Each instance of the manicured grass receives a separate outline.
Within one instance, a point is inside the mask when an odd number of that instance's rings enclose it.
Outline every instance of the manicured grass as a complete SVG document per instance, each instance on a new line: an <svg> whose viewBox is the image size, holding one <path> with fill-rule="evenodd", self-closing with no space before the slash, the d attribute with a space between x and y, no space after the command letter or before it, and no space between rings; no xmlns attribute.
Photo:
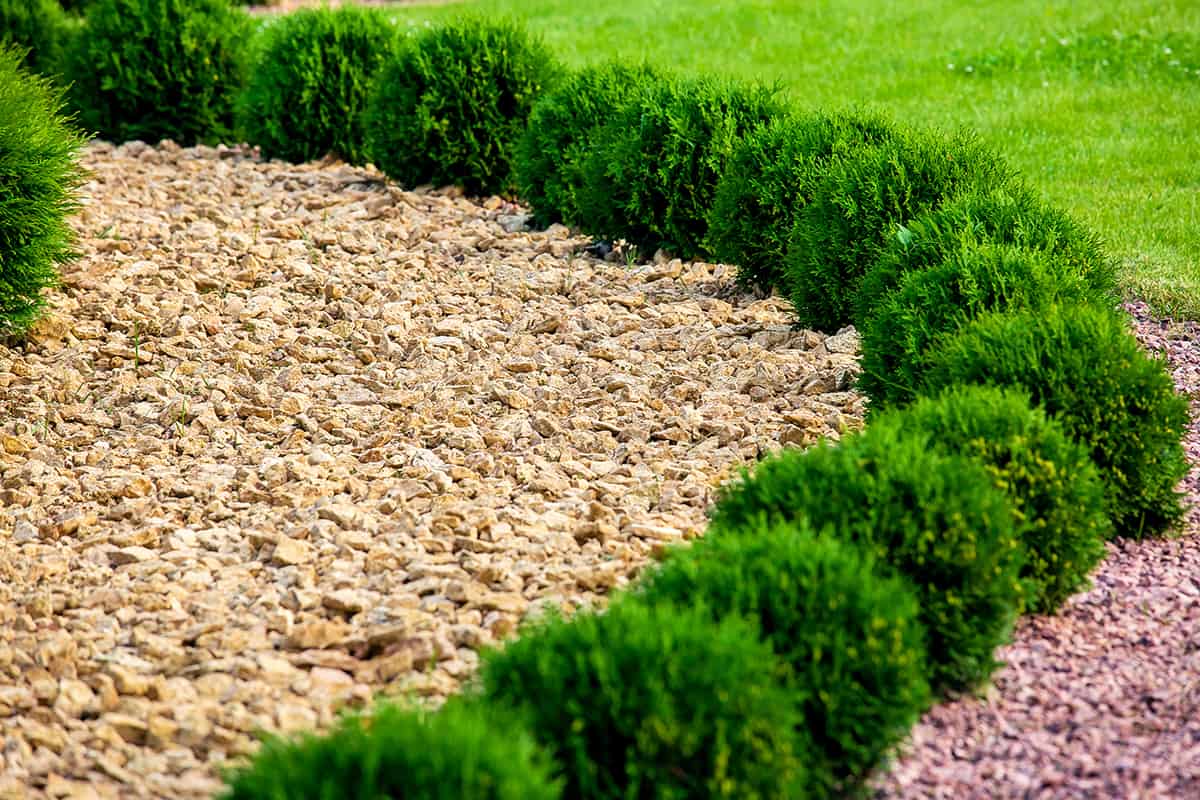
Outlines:
<svg viewBox="0 0 1200 800"><path fill-rule="evenodd" d="M1097 230L1123 264L1122 283L1128 294L1145 298L1163 312L1200 320L1200 135L1200 5L1192 0L1104 0L1094 3L1023 0L914 0L901 4L877 0L742 0L467 0L461 3L394 9L385 12L417 24L470 10L517 16L543 35L567 63L579 65L613 57L688 71L707 71L779 83L797 105L827 109L859 105L884 110L904 121L973 126L1051 200Z"/></svg>

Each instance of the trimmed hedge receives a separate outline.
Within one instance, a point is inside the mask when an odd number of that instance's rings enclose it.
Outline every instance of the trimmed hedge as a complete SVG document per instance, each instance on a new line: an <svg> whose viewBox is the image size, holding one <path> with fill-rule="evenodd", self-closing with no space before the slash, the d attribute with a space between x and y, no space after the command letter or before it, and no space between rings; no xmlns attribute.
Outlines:
<svg viewBox="0 0 1200 800"><path fill-rule="evenodd" d="M512 168L513 151L525 128L536 100L560 79L561 69L543 42L512 21L490 22L479 19L466 19L421 32L388 61L376 81L367 112L368 153L376 165L392 178L409 187L427 183L462 186L470 194L509 193L515 186Z"/></svg>
<svg viewBox="0 0 1200 800"><path fill-rule="evenodd" d="M930 704L930 691L926 675L924 631L914 590L904 579L879 575L874 561L857 547L830 536L816 537L804 524L758 522L737 531L737 536L706 536L691 546L672 548L663 564L641 579L636 598L648 604L671 604L684 609L700 603L717 618L747 616L758 620L761 633L788 668L783 680L802 708L801 737L808 740L812 784L802 797L838 796L862 788L867 777Z"/></svg>
<svg viewBox="0 0 1200 800"><path fill-rule="evenodd" d="M1000 157L966 132L948 138L937 133L914 129L904 131L875 146L861 150L853 159L844 159L832 165L809 203L799 215L789 243L787 266L789 294L801 325L832 332L850 323L852 303L864 274L874 263L900 226L919 214L937 208L964 191L997 189L1011 180L1011 171Z"/></svg>
<svg viewBox="0 0 1200 800"><path fill-rule="evenodd" d="M890 293L898 287L908 273L934 267L965 246L989 242L1011 244L1026 249L1041 251L1084 275L1097 299L1117 300L1116 261L1106 255L1098 237L1066 214L1039 199L1034 192L1020 186L989 192L972 191L934 211L925 213L900 228L863 279L854 299L854 319L857 326L864 326Z"/></svg>
<svg viewBox="0 0 1200 800"><path fill-rule="evenodd" d="M62 114L62 92L44 78L21 68L22 52L0 46L0 337L23 333L38 317L45 305L41 290L58 284L58 267L74 259L75 236L66 218L77 209L76 195L84 177L78 159L84 139Z"/></svg>
<svg viewBox="0 0 1200 800"><path fill-rule="evenodd" d="M66 42L71 33L71 20L56 0L0 0L0 46L8 46L27 50L22 62L25 67L34 72L50 76L56 75L60 71Z"/></svg>
<svg viewBox="0 0 1200 800"><path fill-rule="evenodd" d="M661 247L684 259L707 255L708 218L718 182L739 139L783 113L774 89L743 86L710 78L661 80L639 90L596 132L583 167L584 187L579 196L580 213L588 231L601 239L624 239L647 255Z"/></svg>
<svg viewBox="0 0 1200 800"><path fill-rule="evenodd" d="M877 417L871 424L930 436L930 443L946 452L963 454L983 462L997 487L1008 495L1027 554L1020 575L1025 587L1025 609L1037 613L1054 613L1069 596L1087 584L1089 574L1105 554L1104 541L1112 535L1112 525L1104 509L1104 484L1085 447L1070 439L1060 425L1032 407L1028 395L1016 390L990 387L951 385L935 397L922 398L907 408Z"/></svg>
<svg viewBox="0 0 1200 800"><path fill-rule="evenodd" d="M591 147L595 132L634 94L662 78L658 72L647 65L629 66L617 61L584 68L540 99L533 108L528 124L517 146L514 158L515 173L519 196L530 206L537 224L544 226L560 220L571 225L584 225L586 219L579 210L579 197L583 184L583 164Z"/></svg>
<svg viewBox="0 0 1200 800"><path fill-rule="evenodd" d="M480 675L484 700L528 714L534 735L555 754L566 783L564 798L625 798L650 797L674 800L713 798L796 798L807 783L807 766L795 732L801 722L794 697L778 680L782 665L751 623L733 617L716 623L707 610L647 606L619 598L603 613L580 612L570 622L553 615L525 631L502 650L485 653Z"/></svg>
<svg viewBox="0 0 1200 800"><path fill-rule="evenodd" d="M1119 536L1138 539L1165 531L1181 520L1182 510L1177 485L1189 469L1181 443L1188 420L1188 402L1176 393L1164 360L1147 356L1130 332L1126 321L1112 311L1084 307L983 315L930 352L929 370L921 386L924 393L935 393L955 383L1019 387L1029 393L1033 401L1064 426L1067 432L1085 445L1106 484L1107 509Z"/></svg>
<svg viewBox="0 0 1200 800"><path fill-rule="evenodd" d="M1062 302L1085 303L1093 300L1086 277L1075 270L1075 266L1039 251L1025 250L1008 245L968 244L950 254L940 265L906 275L898 289L889 296L862 330L862 368L857 387L870 398L872 411L912 402L928 368L928 352L938 341L985 312L1023 309L1041 310Z"/></svg>
<svg viewBox="0 0 1200 800"><path fill-rule="evenodd" d="M253 33L249 18L224 0L93 0L86 8L86 31L72 38L67 57L67 74L73 82L70 96L82 127L112 141L142 140L152 143L168 138L183 146L231 140L235 101L247 76L247 41Z"/></svg>
<svg viewBox="0 0 1200 800"><path fill-rule="evenodd" d="M332 731L320 736L308 734L293 740L270 737L248 766L226 773L227 790L219 796L223 800L328 800L333 797L360 800L558 800L561 784L552 776L552 763L515 718L478 704L452 699L435 713L383 704L370 715L343 717Z"/></svg>
<svg viewBox="0 0 1200 800"><path fill-rule="evenodd" d="M709 535L723 535L746 527L761 518L769 522L806 521L817 531L859 544L918 587L922 621L928 632L930 683L935 689L958 690L976 686L995 669L994 650L1009 637L1022 592L1017 576L1024 553L1010 503L981 464L966 457L938 452L926 435L873 426L835 446L824 443L806 451L788 450L760 462L752 473L725 487L713 510Z"/></svg>
<svg viewBox="0 0 1200 800"><path fill-rule="evenodd" d="M400 37L396 28L381 15L356 6L337 8L302 9L286 15L265 30L252 76L238 106L238 126L247 140L260 147L264 156L299 162L319 159L331 153L357 165L366 162L364 115L372 79L390 55Z"/></svg>
<svg viewBox="0 0 1200 800"><path fill-rule="evenodd" d="M885 118L869 114L843 113L812 113L800 116L786 116L747 134L733 151L717 185L708 220L707 247L718 261L737 265L739 283L746 288L757 285L766 290L784 289L784 265L791 232L801 208L808 204L831 162L852 156L861 147L879 143L894 135L893 125Z"/></svg>

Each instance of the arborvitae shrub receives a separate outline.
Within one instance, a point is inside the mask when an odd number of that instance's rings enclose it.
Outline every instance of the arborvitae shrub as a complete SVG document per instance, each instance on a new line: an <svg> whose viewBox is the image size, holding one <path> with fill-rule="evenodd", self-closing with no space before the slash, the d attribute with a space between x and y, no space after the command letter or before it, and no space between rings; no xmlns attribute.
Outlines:
<svg viewBox="0 0 1200 800"><path fill-rule="evenodd" d="M782 666L751 623L732 617L716 623L708 610L649 606L620 598L603 613L580 612L570 622L553 615L526 630L503 650L485 653L480 675L483 699L527 714L535 736L553 751L566 782L564 798L592 800L650 797L674 800L713 798L791 798L805 796L806 760L797 747L796 726L800 724L795 697L778 680Z"/></svg>
<svg viewBox="0 0 1200 800"><path fill-rule="evenodd" d="M84 128L112 141L143 140L151 143L168 138L182 145L231 140L235 100L246 78L247 44L252 28L249 18L224 0L94 0L86 8L86 31L72 38L67 57L67 75L73 82L70 97Z"/></svg>
<svg viewBox="0 0 1200 800"><path fill-rule="evenodd" d="M859 547L831 536L818 537L802 523L767 524L759 520L731 535L705 537L691 546L672 549L663 564L640 581L637 597L643 602L688 608L699 602L717 617L747 616L758 620L761 634L788 667L784 681L801 706L802 738L810 740L810 786L804 797L839 796L860 787L890 748L903 738L929 703L930 691L926 675L924 632L914 591L905 579L881 574L875 561Z"/></svg>
<svg viewBox="0 0 1200 800"><path fill-rule="evenodd" d="M392 178L409 187L427 183L459 185L472 194L507 193L515 189L512 169L513 151L524 130L535 102L560 79L561 69L544 43L514 22L489 22L467 19L424 31L408 42L389 60L375 82L367 114L368 152L373 162Z"/></svg>
<svg viewBox="0 0 1200 800"><path fill-rule="evenodd" d="M882 117L847 113L815 113L799 116L786 116L747 134L733 151L717 185L708 220L708 246L715 259L738 267L738 281L744 286L758 285L767 290L783 289L784 265L789 239L797 214L809 201L831 162L852 155L858 148L883 141L894 133L892 125Z"/></svg>
<svg viewBox="0 0 1200 800"><path fill-rule="evenodd" d="M591 147L594 134L630 97L661 78L650 66L631 66L615 62L584 68L537 101L515 152L514 165L519 195L531 208L539 224L546 225L559 220L575 225L585 224L585 219L579 211L579 196L583 183L582 166Z"/></svg>
<svg viewBox="0 0 1200 800"><path fill-rule="evenodd" d="M1085 585L1089 574L1106 552L1103 544L1113 529L1104 508L1104 486L1086 448L1071 439L1059 424L1031 406L1028 394L1012 389L952 385L935 397L922 398L907 408L885 414L872 421L871 426L891 425L901 430L926 434L938 449L973 457L984 463L996 486L1008 494L1026 550L1026 559L1020 575L1026 589L1025 608L1036 613L1053 613L1070 595Z"/></svg>
<svg viewBox="0 0 1200 800"><path fill-rule="evenodd" d="M56 0L0 0L0 45L27 49L23 65L32 71L46 75L55 75L61 68L65 41L70 32L70 18Z"/></svg>
<svg viewBox="0 0 1200 800"><path fill-rule="evenodd" d="M984 315L941 342L929 355L930 366L923 383L922 392L935 393L952 384L961 383L1019 387L1088 449L1106 485L1107 509L1119 536L1139 539L1166 531L1183 516L1176 485L1188 471L1181 440L1188 421L1188 402L1177 394L1164 360L1147 356L1129 330L1127 320L1110 310L1090 307L1065 307L1055 309Z"/></svg>
<svg viewBox="0 0 1200 800"><path fill-rule="evenodd" d="M1098 237L1066 214L1039 199L1034 192L1022 187L1011 187L995 191L971 191L936 210L920 215L897 230L876 262L869 268L854 299L855 323L861 327L867 322L889 293L894 290L908 273L935 266L963 246L987 242L1006 243L1033 250L1043 251L1085 276L1095 297L1116 299L1116 262L1105 254Z"/></svg>
<svg viewBox="0 0 1200 800"><path fill-rule="evenodd" d="M927 355L938 339L950 334L980 315L992 311L1046 308L1061 302L1090 302L1088 281L1072 265L1042 251L1024 250L1012 245L968 244L949 254L940 265L908 274L862 329L862 371L857 386L870 398L872 411L912 402L928 367Z"/></svg>
<svg viewBox="0 0 1200 800"><path fill-rule="evenodd" d="M436 713L384 704L369 715L344 716L333 730L323 735L306 734L295 739L269 738L249 766L227 773L223 800L325 800L332 798L353 798L357 800L439 800L558 800L561 784L552 777L552 763L516 718L478 704L452 699Z"/></svg>
<svg viewBox="0 0 1200 800"><path fill-rule="evenodd" d="M832 166L814 193L813 199L799 214L788 245L787 280L791 299L801 324L823 330L836 330L851 322L851 306L861 279L902 224L966 191L998 188L1010 180L1010 172L1002 159L972 136L961 133L951 137L923 130L907 130Z"/></svg>
<svg viewBox="0 0 1200 800"><path fill-rule="evenodd" d="M319 159L331 153L355 164L366 162L364 116L371 80L389 57L398 39L398 31L384 16L362 8L347 6L339 8L304 9L288 14L265 30L253 72L238 108L239 129L248 142L260 146L263 156L297 162Z"/></svg>
<svg viewBox="0 0 1200 800"><path fill-rule="evenodd" d="M45 304L40 291L58 282L58 266L72 260L74 235L66 217L76 209L76 192L83 178L77 155L84 139L62 114L61 91L53 87L46 78L32 74L20 66L22 52L0 46L0 337L22 333L36 318Z"/></svg>
<svg viewBox="0 0 1200 800"><path fill-rule="evenodd" d="M1024 554L1009 502L982 465L964 456L936 452L926 435L872 427L835 445L823 444L805 451L788 450L760 462L750 474L724 488L713 512L710 537L744 528L761 516L769 522L802 520L823 534L857 543L916 585L927 635L931 686L953 690L972 687L987 677L996 665L992 651L1008 638L1023 591L1016 577Z"/></svg>
<svg viewBox="0 0 1200 800"><path fill-rule="evenodd" d="M705 255L709 213L719 179L734 148L744 135L768 123L783 111L773 89L748 87L708 78L660 81L637 93L597 131L584 166L585 183L580 198L580 210L585 229L598 237L626 240L646 254L662 247L686 259Z"/></svg>

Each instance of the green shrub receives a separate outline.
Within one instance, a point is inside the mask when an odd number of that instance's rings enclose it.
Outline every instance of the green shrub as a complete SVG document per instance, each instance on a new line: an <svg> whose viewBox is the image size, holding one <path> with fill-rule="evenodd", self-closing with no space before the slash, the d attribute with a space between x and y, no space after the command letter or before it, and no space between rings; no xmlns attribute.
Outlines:
<svg viewBox="0 0 1200 800"><path fill-rule="evenodd" d="M758 285L767 290L784 289L783 272L789 238L799 212L809 201L831 162L847 157L865 145L878 144L893 134L893 128L887 120L871 115L814 113L802 116L786 116L747 134L733 151L717 185L708 220L708 246L716 260L738 266L738 282L747 287Z"/></svg>
<svg viewBox="0 0 1200 800"><path fill-rule="evenodd" d="M822 444L806 451L788 450L760 462L750 474L724 488L713 510L710 537L743 528L761 517L770 523L803 520L824 534L859 543L880 561L908 578L916 586L927 633L931 686L952 691L977 685L996 667L992 651L1008 638L1022 593L1017 577L1023 551L1009 503L982 465L968 458L934 451L928 436L869 426L866 431L843 440L838 446Z"/></svg>
<svg viewBox="0 0 1200 800"><path fill-rule="evenodd" d="M70 33L70 18L56 0L0 0L0 46L9 46L28 50L22 64L31 71L46 75L55 75L60 71L65 41Z"/></svg>
<svg viewBox="0 0 1200 800"><path fill-rule="evenodd" d="M708 216L719 179L734 148L744 135L769 122L782 111L774 90L757 87L746 87L709 78L666 80L645 87L612 115L594 136L593 146L584 163L584 188L580 196L580 212L590 233L606 239L624 239L646 254L662 247L685 259L705 255Z"/></svg>
<svg viewBox="0 0 1200 800"><path fill-rule="evenodd" d="M986 190L1003 186L1011 174L1002 159L967 133L949 137L921 130L908 130L832 165L809 202L800 213L790 239L786 269L790 296L801 324L830 332L851 322L851 304L863 276L901 225L922 213L937 208L956 195L972 189Z"/></svg>
<svg viewBox="0 0 1200 800"><path fill-rule="evenodd" d="M181 145L230 141L235 101L246 77L246 42L252 33L249 18L224 0L94 0L86 8L86 31L72 39L67 58L69 78L74 82L70 96L83 127L113 141L142 140L153 143L168 138Z"/></svg>
<svg viewBox="0 0 1200 800"><path fill-rule="evenodd" d="M1070 595L1085 585L1089 574L1106 552L1102 542L1111 535L1112 525L1104 509L1104 485L1085 448L1069 438L1061 426L1030 405L1028 394L1011 389L952 385L935 397L922 398L909 407L880 416L870 424L929 435L932 444L942 450L967 455L983 462L995 484L1009 496L1018 528L1025 545L1026 557L1020 576L1025 586L1025 608L1036 613L1054 613Z"/></svg>
<svg viewBox="0 0 1200 800"><path fill-rule="evenodd" d="M227 773L223 800L327 800L332 797L359 800L399 800L403 798L458 800L557 800L560 786L551 776L552 764L516 719L480 705L452 699L436 713L384 704L370 715L343 717L332 731L324 735L307 734L294 740L269 738L249 766Z"/></svg>
<svg viewBox="0 0 1200 800"><path fill-rule="evenodd" d="M903 579L880 575L873 560L858 548L829 536L817 538L804 524L765 524L759 520L731 536L712 536L670 551L662 566L650 572L640 583L639 600L652 604L670 604L684 608L700 603L718 618L746 615L758 620L761 633L787 667L786 686L801 705L802 739L808 739L810 779L815 782L803 797L840 796L861 786L889 749L904 737L931 700L925 661L924 629L918 620L919 608L913 588Z"/></svg>
<svg viewBox="0 0 1200 800"><path fill-rule="evenodd" d="M390 59L377 79L368 107L367 124L368 150L373 162L392 178L409 187L426 183L459 185L472 194L505 193L513 191L512 154L538 98L555 85L562 71L545 45L515 23L465 19L418 34Z"/></svg>
<svg viewBox="0 0 1200 800"><path fill-rule="evenodd" d="M77 156L84 139L62 114L61 91L53 87L46 78L34 75L20 66L22 52L0 46L0 337L22 333L37 317L44 306L41 290L58 283L58 266L74 259L74 235L65 218L76 209L76 192L83 179Z"/></svg>
<svg viewBox="0 0 1200 800"><path fill-rule="evenodd" d="M1073 437L1085 445L1106 484L1107 509L1118 536L1141 538L1166 531L1181 518L1182 511L1176 486L1188 470L1181 442L1188 420L1188 402L1177 394L1164 361L1148 356L1133 337L1124 319L1110 310L1083 307L984 315L938 345L929 355L930 366L921 390L933 394L954 383L1020 387Z"/></svg>
<svg viewBox="0 0 1200 800"><path fill-rule="evenodd" d="M967 245L989 242L1003 243L1045 252L1086 276L1096 298L1117 298L1115 261L1106 255L1097 237L1066 214L1040 200L1032 191L1019 187L994 191L971 191L934 211L925 213L900 228L863 279L854 301L855 324L864 326L890 292L897 288L908 273L937 265L952 253Z"/></svg>
<svg viewBox="0 0 1200 800"><path fill-rule="evenodd" d="M628 598L615 601L605 613L578 613L570 622L554 616L526 630L502 651L485 653L480 676L484 700L528 714L535 736L555 754L566 781L565 799L659 798L665 800L716 798L797 798L807 776L794 731L800 722L794 697L777 681L782 667L751 623L734 618L714 623L708 610L645 606Z"/></svg>
<svg viewBox="0 0 1200 800"><path fill-rule="evenodd" d="M654 82L661 80L657 72L648 66L630 66L616 62L584 68L536 102L515 153L514 166L519 195L531 208L538 223L544 226L559 220L575 225L584 224L585 218L580 214L578 197L583 185L582 166L591 147L594 135L604 122L632 96Z"/></svg>
<svg viewBox="0 0 1200 800"><path fill-rule="evenodd" d="M263 156L297 162L318 159L332 153L355 165L366 162L364 116L371 81L399 41L397 29L382 15L352 5L339 8L302 9L287 15L265 30L257 63L238 108L239 126L247 141L260 146Z"/></svg>
<svg viewBox="0 0 1200 800"><path fill-rule="evenodd" d="M862 371L857 386L870 398L872 411L912 402L927 369L928 352L938 341L982 314L993 311L1046 308L1061 302L1088 302L1092 299L1086 277L1077 272L1074 266L1044 252L988 243L965 245L938 266L906 275L898 290L892 293L862 329Z"/></svg>

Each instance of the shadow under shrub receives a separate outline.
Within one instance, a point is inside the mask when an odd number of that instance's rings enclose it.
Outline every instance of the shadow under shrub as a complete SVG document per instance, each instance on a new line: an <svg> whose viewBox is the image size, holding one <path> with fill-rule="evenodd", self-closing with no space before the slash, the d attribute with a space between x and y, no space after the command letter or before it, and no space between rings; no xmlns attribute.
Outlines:
<svg viewBox="0 0 1200 800"><path fill-rule="evenodd" d="M635 94L662 77L648 65L633 66L612 62L583 68L539 100L534 106L528 123L516 149L514 164L519 197L530 206L539 225L544 226L560 220L571 225L583 225L585 220L579 209L579 196L583 183L582 166L591 147L594 133Z"/></svg>
<svg viewBox="0 0 1200 800"><path fill-rule="evenodd" d="M1113 311L1088 307L1062 307L1044 310L985 314L946 339L930 353L928 371L922 383L922 393L934 394L955 383L1018 387L1087 448L1106 485L1106 506L1117 536L1139 539L1165 532L1182 518L1181 496L1175 487L1189 469L1181 443L1189 416L1188 402L1176 392L1164 359L1147 356L1130 331L1125 319Z"/></svg>
<svg viewBox="0 0 1200 800"><path fill-rule="evenodd" d="M691 78L659 81L634 94L595 134L591 150L584 164L584 188L580 195L580 214L587 232L604 239L624 239L648 256L661 247L684 259L707 255L708 217L719 180L736 145L747 134L783 113L774 89L749 87L711 78Z"/></svg>
<svg viewBox="0 0 1200 800"><path fill-rule="evenodd" d="M408 188L427 183L460 186L470 194L506 194L514 191L513 152L537 100L559 80L562 70L544 43L513 21L489 22L478 19L465 19L422 32L402 46L377 77L368 106L367 121L368 153L372 161L388 175Z"/></svg>
<svg viewBox="0 0 1200 800"><path fill-rule="evenodd" d="M855 793L892 747L904 738L931 700L926 673L924 631L914 590L902 577L882 575L873 559L854 545L831 536L817 537L802 523L767 524L758 519L730 535L704 537L691 546L671 548L662 566L651 570L640 580L635 598L647 604L669 604L683 608L703 604L717 619L729 616L757 618L762 635L787 667L783 681L800 705L802 721L799 735L809 751L810 784L800 796L817 798Z"/></svg>
<svg viewBox="0 0 1200 800"><path fill-rule="evenodd" d="M989 242L1014 245L1026 249L1041 251L1066 264L1085 277L1095 298L1115 303L1118 297L1115 260L1107 256L1097 236L1063 212L1039 199L1035 193L1021 186L990 192L971 191L934 211L923 214L899 228L863 279L854 300L854 319L857 326L865 325L890 292L896 289L908 273L933 267L964 246Z"/></svg>
<svg viewBox="0 0 1200 800"><path fill-rule="evenodd" d="M267 28L257 49L258 55L252 74L238 105L238 127L248 142L260 146L263 156L297 162L319 159L331 153L355 165L366 162L364 115L372 79L386 61L400 38L397 30L383 15L353 6L336 8L302 9L288 14Z"/></svg>
<svg viewBox="0 0 1200 800"><path fill-rule="evenodd" d="M114 142L141 140L152 143L168 138L183 146L231 141L235 101L246 77L247 43L253 30L248 17L224 0L92 0L86 8L85 29L71 40L67 58L67 77L73 82L70 97L82 127Z"/></svg>
<svg viewBox="0 0 1200 800"><path fill-rule="evenodd" d="M967 132L949 136L921 129L909 129L832 165L814 193L813 200L801 210L789 241L786 271L789 294L801 325L827 331L838 330L851 322L853 301L861 281L901 225L924 212L938 208L953 197L970 190L990 190L1007 185L1012 173L1001 158Z"/></svg>
<svg viewBox="0 0 1200 800"><path fill-rule="evenodd" d="M1094 301L1087 279L1070 264L1042 251L1025 250L1008 245L968 244L948 255L940 265L908 274L862 329L862 369L857 386L871 399L871 412L912 402L928 368L928 352L937 342L985 312L1025 309L1040 310L1062 303L1086 303Z"/></svg>
<svg viewBox="0 0 1200 800"><path fill-rule="evenodd" d="M356 800L393 800L406 797L424 800L555 800L560 797L560 783L552 777L551 761L535 744L516 718L454 697L435 713L383 704L371 714L344 716L333 730L323 735L308 734L292 739L271 737L247 767L226 773L226 790L218 796L222 800L324 800L347 797Z"/></svg>
<svg viewBox="0 0 1200 800"><path fill-rule="evenodd" d="M806 776L804 754L797 749L795 731L800 722L794 698L778 680L781 665L751 623L733 617L716 623L708 610L652 607L620 597L604 613L580 612L568 621L554 615L525 629L502 650L485 653L480 674L483 700L520 711L530 719L533 735L553 751L566 782L564 799L612 799L651 797L669 800L716 798L799 798Z"/></svg>
<svg viewBox="0 0 1200 800"><path fill-rule="evenodd" d="M882 142L893 135L893 125L881 116L843 112L831 114L817 113L782 117L759 129L749 132L734 149L717 185L708 220L708 248L716 260L738 266L738 282L745 287L759 286L765 290L784 289L784 268L789 238L799 212L808 204L831 162L852 156L858 148Z"/></svg>
<svg viewBox="0 0 1200 800"><path fill-rule="evenodd" d="M0 46L27 49L22 65L34 72L49 76L56 76L61 70L65 44L72 31L71 19L56 0L0 0Z"/></svg>
<svg viewBox="0 0 1200 800"><path fill-rule="evenodd" d="M752 472L724 488L713 512L708 536L735 534L761 518L770 523L803 521L822 534L859 544L881 562L910 580L917 590L927 637L931 685L938 690L963 690L981 683L995 669L994 649L1008 639L1022 593L1017 577L1024 554L1009 502L982 465L964 456L942 453L933 448L928 436L885 428L870 427L835 446L825 443L804 451L788 450L759 462Z"/></svg>
<svg viewBox="0 0 1200 800"><path fill-rule="evenodd" d="M74 234L66 218L77 209L77 191L84 177L77 157L85 139L62 113L62 93L45 78L20 67L22 52L0 45L0 338L21 334L37 319L45 304L41 290L58 284L58 267L74 259Z"/></svg>
<svg viewBox="0 0 1200 800"><path fill-rule="evenodd" d="M1007 493L1027 555L1019 576L1025 586L1025 609L1035 613L1054 613L1068 597L1086 585L1088 576L1105 554L1104 541L1111 536L1112 525L1104 509L1104 485L1086 448L1071 439L1059 424L1031 406L1028 395L1018 390L991 387L951 385L937 396L923 398L907 408L879 416L870 424L928 435L932 445L944 451L970 456L984 464L997 488Z"/></svg>

